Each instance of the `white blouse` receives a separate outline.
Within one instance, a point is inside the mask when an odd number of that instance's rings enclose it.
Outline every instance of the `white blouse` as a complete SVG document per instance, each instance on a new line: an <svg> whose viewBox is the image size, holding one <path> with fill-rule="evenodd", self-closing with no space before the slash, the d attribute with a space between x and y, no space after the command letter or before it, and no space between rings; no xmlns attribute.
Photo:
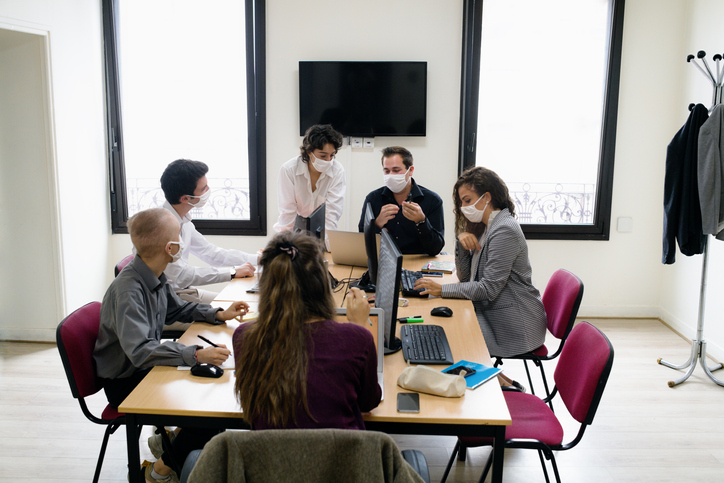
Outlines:
<svg viewBox="0 0 724 483"><path fill-rule="evenodd" d="M338 161L334 160L328 171L321 174L317 182L317 188L313 193L311 185L311 178L307 164L302 161L301 155L291 159L282 165L278 179L278 198L279 218L272 228L277 232L292 230L297 213L303 217L307 217L323 203L326 203L325 211L326 215L325 230L337 230L338 221L342 214L346 189L346 183L344 169Z"/></svg>

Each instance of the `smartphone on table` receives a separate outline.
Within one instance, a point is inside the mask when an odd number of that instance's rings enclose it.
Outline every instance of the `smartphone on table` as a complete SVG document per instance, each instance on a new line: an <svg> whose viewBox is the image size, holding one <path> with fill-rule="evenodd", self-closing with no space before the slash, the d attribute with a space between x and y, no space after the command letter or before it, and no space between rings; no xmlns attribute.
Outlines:
<svg viewBox="0 0 724 483"><path fill-rule="evenodd" d="M417 393L397 393L397 411L400 412L418 413L420 411L419 394Z"/></svg>

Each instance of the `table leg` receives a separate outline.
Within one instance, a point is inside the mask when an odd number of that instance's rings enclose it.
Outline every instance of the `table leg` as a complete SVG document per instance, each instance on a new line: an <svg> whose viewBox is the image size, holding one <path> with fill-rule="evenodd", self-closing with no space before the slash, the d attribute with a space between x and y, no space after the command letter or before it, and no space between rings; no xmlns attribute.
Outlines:
<svg viewBox="0 0 724 483"><path fill-rule="evenodd" d="M505 436L505 426L500 426L495 429L494 439L493 454L492 483L502 483L503 479L504 448Z"/></svg>
<svg viewBox="0 0 724 483"><path fill-rule="evenodd" d="M140 428L136 420L135 415L128 413L125 416L126 422L128 462L129 480L130 483L144 483L141 477L140 468L140 450L139 446Z"/></svg>

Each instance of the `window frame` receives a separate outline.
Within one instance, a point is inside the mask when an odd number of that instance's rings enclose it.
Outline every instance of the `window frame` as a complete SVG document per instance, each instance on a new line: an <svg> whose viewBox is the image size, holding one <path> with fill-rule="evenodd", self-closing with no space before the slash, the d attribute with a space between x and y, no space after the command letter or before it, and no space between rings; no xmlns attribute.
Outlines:
<svg viewBox="0 0 724 483"><path fill-rule="evenodd" d="M232 235L265 236L267 232L266 173L266 112L265 15L265 0L245 0L246 47L247 111L250 220L218 220L198 219L193 222L200 233L208 235ZM102 0L107 120L107 150L108 154L111 221L112 234L127 233L128 207L127 200L119 74L117 47L117 36L118 0Z"/></svg>
<svg viewBox="0 0 724 483"><path fill-rule="evenodd" d="M613 181L622 45L624 17L624 0L612 0L609 10L609 26L608 51L598 174L594 212L594 221L591 225L545 224L520 224L527 239L607 240L610 234ZM476 142L479 93L483 0L464 0L460 122L459 154L458 173L476 164Z"/></svg>

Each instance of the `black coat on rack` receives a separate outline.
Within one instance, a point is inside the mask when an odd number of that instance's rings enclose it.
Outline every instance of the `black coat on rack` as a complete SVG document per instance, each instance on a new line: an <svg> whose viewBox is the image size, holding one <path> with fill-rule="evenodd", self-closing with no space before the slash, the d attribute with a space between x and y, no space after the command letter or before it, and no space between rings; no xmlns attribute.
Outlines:
<svg viewBox="0 0 724 483"><path fill-rule="evenodd" d="M668 146L667 151L664 190L664 223L662 264L671 264L675 263L675 240L677 240L682 253L687 256L703 253L706 242L706 236L702 231L701 211L699 202L697 173L699 132L702 125L709 117L707 107L698 103L692 110L685 124L676 134Z"/></svg>

